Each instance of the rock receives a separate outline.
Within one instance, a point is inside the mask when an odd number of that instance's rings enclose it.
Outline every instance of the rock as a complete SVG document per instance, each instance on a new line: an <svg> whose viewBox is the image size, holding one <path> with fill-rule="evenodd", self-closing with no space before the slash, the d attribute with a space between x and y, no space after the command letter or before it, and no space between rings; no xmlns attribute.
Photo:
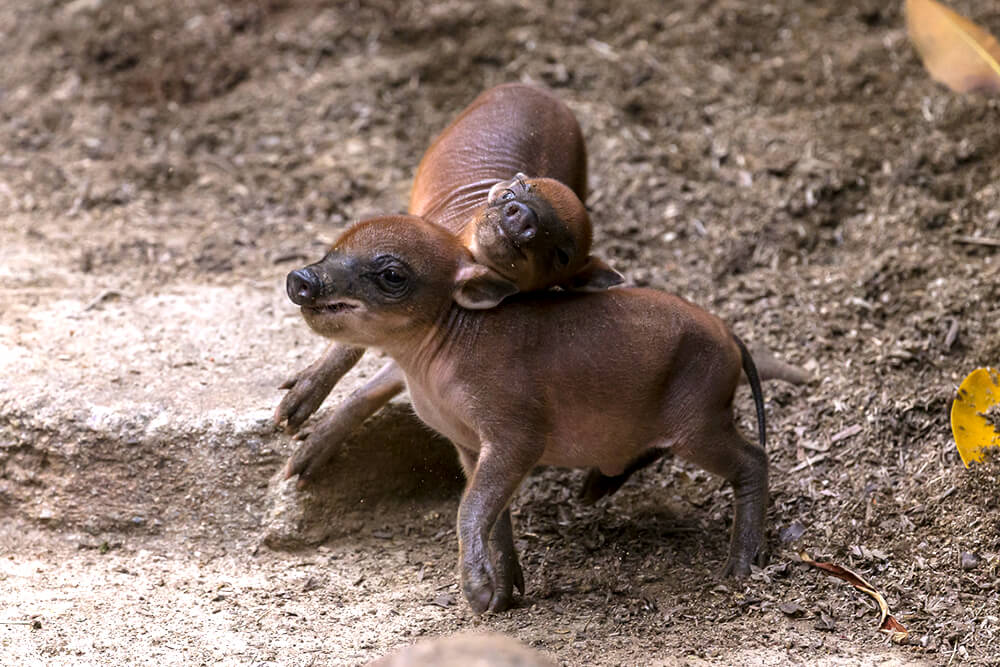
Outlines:
<svg viewBox="0 0 1000 667"><path fill-rule="evenodd" d="M962 552L960 556L960 568L967 571L976 569L979 565L981 561L980 557L976 554L968 552Z"/></svg>
<svg viewBox="0 0 1000 667"><path fill-rule="evenodd" d="M369 667L468 667L481 665L492 667L555 667L555 663L543 654L528 647L512 638L498 634L461 633L455 635L425 640L405 648L398 652L369 663Z"/></svg>

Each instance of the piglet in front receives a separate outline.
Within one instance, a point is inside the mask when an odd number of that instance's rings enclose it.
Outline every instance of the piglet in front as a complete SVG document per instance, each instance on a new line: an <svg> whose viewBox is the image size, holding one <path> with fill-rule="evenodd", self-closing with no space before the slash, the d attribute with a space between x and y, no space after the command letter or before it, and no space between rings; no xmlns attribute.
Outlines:
<svg viewBox="0 0 1000 667"><path fill-rule="evenodd" d="M361 223L346 231L323 260L290 275L288 292L313 331L342 343L383 349L400 365L418 417L455 443L468 480L458 513L459 565L463 593L476 613L510 607L515 586L523 591L523 576L515 550L508 504L522 480L536 464L595 468L608 477L621 475L660 450L668 450L729 481L734 489L734 516L729 554L722 573L741 577L764 557L764 525L768 481L761 389L751 357L722 321L682 299L656 290L627 288L593 292L555 291L520 294L498 303L518 291L511 282L476 261L454 233L415 216L386 216ZM733 422L733 397L743 371L749 378L757 409L760 447L747 442Z"/></svg>

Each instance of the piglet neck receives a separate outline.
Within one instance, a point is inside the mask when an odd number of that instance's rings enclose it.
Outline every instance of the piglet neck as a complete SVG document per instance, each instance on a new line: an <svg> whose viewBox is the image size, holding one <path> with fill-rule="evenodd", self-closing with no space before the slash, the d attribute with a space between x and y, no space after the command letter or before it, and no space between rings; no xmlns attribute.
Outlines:
<svg viewBox="0 0 1000 667"><path fill-rule="evenodd" d="M452 303L426 330L418 343L394 350L386 348L386 352L396 360L408 375L427 375L443 361L464 359L473 350L481 328L482 317L480 311L469 310Z"/></svg>

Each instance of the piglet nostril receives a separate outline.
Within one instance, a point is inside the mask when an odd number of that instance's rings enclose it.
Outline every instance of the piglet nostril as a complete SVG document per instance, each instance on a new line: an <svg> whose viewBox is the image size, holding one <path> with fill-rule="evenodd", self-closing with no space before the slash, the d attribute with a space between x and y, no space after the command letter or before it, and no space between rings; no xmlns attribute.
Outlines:
<svg viewBox="0 0 1000 667"><path fill-rule="evenodd" d="M535 213L527 206L520 202L512 201L505 205L502 212L502 223L506 232L510 235L520 240L525 241L531 240L536 235L537 219Z"/></svg>
<svg viewBox="0 0 1000 667"><path fill-rule="evenodd" d="M314 272L307 268L291 271L286 278L286 291L291 301L298 305L309 305L313 303L319 295L321 288L321 282Z"/></svg>

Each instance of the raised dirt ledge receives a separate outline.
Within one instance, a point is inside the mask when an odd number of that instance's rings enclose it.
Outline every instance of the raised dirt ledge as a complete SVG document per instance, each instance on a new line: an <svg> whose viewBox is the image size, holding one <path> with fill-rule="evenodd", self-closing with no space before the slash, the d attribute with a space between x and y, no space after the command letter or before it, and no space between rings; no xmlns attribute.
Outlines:
<svg viewBox="0 0 1000 667"><path fill-rule="evenodd" d="M324 342L306 328L276 281L222 286L184 284L134 296L94 287L0 289L0 512L40 525L76 529L91 535L130 531L158 533L181 531L190 536L223 534L229 540L259 539L281 548L319 542L331 535L357 529L378 502L423 495L452 495L459 475L452 448L420 425L405 404L397 401L363 427L331 464L327 477L303 492L280 478L280 467L297 443L272 427L271 417L282 393L276 387L293 371L306 366L322 351ZM385 360L370 352L328 398L325 410L372 375Z"/></svg>

